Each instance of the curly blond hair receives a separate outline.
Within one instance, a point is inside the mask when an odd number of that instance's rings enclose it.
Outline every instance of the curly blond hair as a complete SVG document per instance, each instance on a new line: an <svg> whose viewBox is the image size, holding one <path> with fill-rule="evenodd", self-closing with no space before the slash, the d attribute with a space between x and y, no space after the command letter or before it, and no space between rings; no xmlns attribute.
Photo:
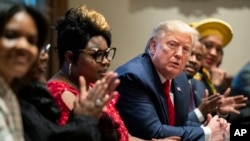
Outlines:
<svg viewBox="0 0 250 141"><path fill-rule="evenodd" d="M66 51L71 51L74 53L73 60L75 63L78 59L79 55L79 50L85 48L87 44L91 37L95 36L99 36L99 35L104 37L107 43L108 47L110 47L111 43L111 36L110 27L104 16L100 13L94 10L89 8L85 5L81 5L71 9L66 12L65 16L64 16L58 20L56 27L57 31L58 31L57 35L58 35L57 39L58 53L60 67L62 66L64 59L64 55Z"/></svg>
<svg viewBox="0 0 250 141"><path fill-rule="evenodd" d="M91 22L92 22L96 25L98 25L98 28L101 30L110 30L110 27L105 18L103 15L95 10L89 8L85 5L81 5L83 6L79 6L77 9L77 10L81 15L82 13L82 17L85 18L89 18Z"/></svg>

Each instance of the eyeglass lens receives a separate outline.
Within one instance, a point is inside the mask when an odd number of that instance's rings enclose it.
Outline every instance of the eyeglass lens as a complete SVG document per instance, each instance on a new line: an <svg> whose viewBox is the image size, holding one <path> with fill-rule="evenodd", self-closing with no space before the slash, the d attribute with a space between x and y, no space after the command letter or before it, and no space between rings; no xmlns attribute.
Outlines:
<svg viewBox="0 0 250 141"><path fill-rule="evenodd" d="M47 45L44 50L45 53L48 53L51 46L51 44L47 44Z"/></svg>
<svg viewBox="0 0 250 141"><path fill-rule="evenodd" d="M99 63L103 61L104 57L109 61L113 60L115 53L115 48L110 48L106 50L100 50L96 52L96 54L95 59L97 63Z"/></svg>

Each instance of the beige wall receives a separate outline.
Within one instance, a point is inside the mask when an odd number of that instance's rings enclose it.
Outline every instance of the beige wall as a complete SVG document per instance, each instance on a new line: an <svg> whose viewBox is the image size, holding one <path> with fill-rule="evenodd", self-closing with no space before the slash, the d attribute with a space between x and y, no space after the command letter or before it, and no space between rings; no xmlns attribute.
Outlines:
<svg viewBox="0 0 250 141"><path fill-rule="evenodd" d="M112 70L127 61L141 52L144 51L144 47L151 31L154 25L163 20L176 19L182 20L188 23L194 21L209 17L219 18L229 22L234 31L234 36L232 41L225 49L225 54L221 68L226 69L228 73L228 76L233 76L241 67L244 64L250 59L250 0L69 0L69 8L81 4L85 4L94 9L102 13L106 17L112 28L112 46L116 46L118 49L115 59L112 63L111 68Z"/></svg>

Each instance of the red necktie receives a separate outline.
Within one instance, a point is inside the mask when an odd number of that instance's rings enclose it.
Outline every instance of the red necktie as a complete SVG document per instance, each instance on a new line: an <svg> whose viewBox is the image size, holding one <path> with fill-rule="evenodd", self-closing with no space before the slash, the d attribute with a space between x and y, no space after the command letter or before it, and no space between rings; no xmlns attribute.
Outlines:
<svg viewBox="0 0 250 141"><path fill-rule="evenodd" d="M164 84L164 92L166 96L167 100L167 109L169 120L169 125L174 126L175 124L175 112L174 107L172 101L170 97L170 82L171 81L167 80L166 81Z"/></svg>

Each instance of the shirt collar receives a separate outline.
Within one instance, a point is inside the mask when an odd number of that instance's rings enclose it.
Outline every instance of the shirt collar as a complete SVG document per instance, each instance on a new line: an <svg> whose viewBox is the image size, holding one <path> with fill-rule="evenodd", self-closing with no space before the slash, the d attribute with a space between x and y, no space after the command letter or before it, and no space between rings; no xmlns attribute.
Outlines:
<svg viewBox="0 0 250 141"><path fill-rule="evenodd" d="M166 78L161 74L157 71L157 72L162 84L166 81ZM171 83L172 79L171 81L170 79L170 85Z"/></svg>

